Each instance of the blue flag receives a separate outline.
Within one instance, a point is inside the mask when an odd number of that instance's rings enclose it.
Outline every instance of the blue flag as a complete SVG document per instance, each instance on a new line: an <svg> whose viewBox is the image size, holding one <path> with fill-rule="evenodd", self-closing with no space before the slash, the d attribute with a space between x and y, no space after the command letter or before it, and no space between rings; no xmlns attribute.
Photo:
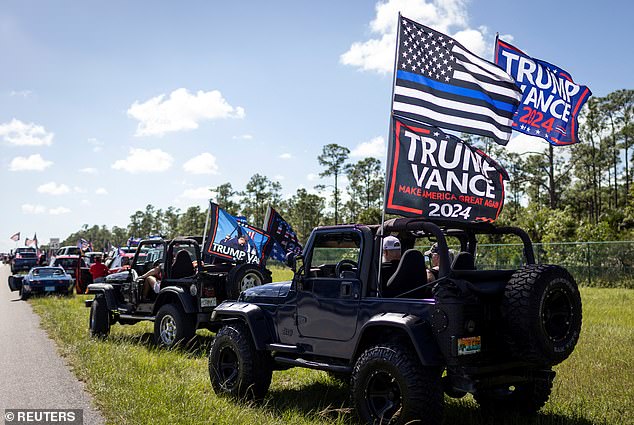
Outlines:
<svg viewBox="0 0 634 425"><path fill-rule="evenodd" d="M277 261L285 262L286 254L290 252L301 253L302 249L296 234L289 223L285 221L277 211L270 207L268 208L265 220L265 230L270 235L274 242L271 247L270 257Z"/></svg>
<svg viewBox="0 0 634 425"><path fill-rule="evenodd" d="M515 47L498 39L496 45L495 62L516 80L523 93L521 104L514 116L513 125L513 130L546 139L550 143L556 146L573 144L578 142L578 123L577 119L580 109L592 93L586 86L576 84L568 73L560 68L547 62L530 57Z"/></svg>
<svg viewBox="0 0 634 425"><path fill-rule="evenodd" d="M210 231L204 243L204 262L210 262L211 257L223 259L227 261L241 263L264 264L270 238L264 231L248 224L244 220L240 220L225 211L216 204L211 201L209 212Z"/></svg>

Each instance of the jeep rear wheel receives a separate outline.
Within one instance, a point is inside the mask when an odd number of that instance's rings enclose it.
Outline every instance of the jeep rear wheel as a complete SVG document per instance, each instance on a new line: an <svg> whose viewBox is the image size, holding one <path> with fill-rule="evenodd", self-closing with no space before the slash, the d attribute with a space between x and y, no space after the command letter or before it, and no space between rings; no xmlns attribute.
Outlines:
<svg viewBox="0 0 634 425"><path fill-rule="evenodd" d="M209 355L208 367L212 386L216 394L226 394L240 399L255 400L261 400L266 394L270 385L272 376L272 365L269 353L256 350L249 330L243 323L235 323L223 327L218 332L212 343Z"/></svg>
<svg viewBox="0 0 634 425"><path fill-rule="evenodd" d="M258 267L252 264L243 264L235 267L228 273L227 280L227 286L226 290L228 299L234 300L238 298L241 292L252 287L259 286L265 283L265 279Z"/></svg>
<svg viewBox="0 0 634 425"><path fill-rule="evenodd" d="M493 415L504 415L516 413L527 415L534 415L543 407L548 400L552 389L552 380L545 379L508 386L484 390L480 390L474 393L474 398L486 414Z"/></svg>
<svg viewBox="0 0 634 425"><path fill-rule="evenodd" d="M555 365L566 359L572 352L578 340L581 328L582 318L581 298L575 280L564 268L553 265L529 265L517 271L511 278L506 287L502 307L502 315L506 342L511 352L516 358L530 361L545 365Z"/></svg>
<svg viewBox="0 0 634 425"><path fill-rule="evenodd" d="M441 383L441 372L439 368L422 366L414 353L403 347L395 345L379 345L367 349L357 360L353 370L351 385L351 393L352 401L362 421L366 423L379 424L405 424L411 421L431 425L441 424L443 416L444 398Z"/></svg>
<svg viewBox="0 0 634 425"><path fill-rule="evenodd" d="M195 325L191 317L182 311L181 307L171 304L166 304L161 306L156 316L154 323L154 338L156 344L163 347L170 348L182 342L187 342L192 339L195 333Z"/></svg>
<svg viewBox="0 0 634 425"><path fill-rule="evenodd" d="M91 305L89 320L89 329L91 337L100 338L105 338L108 336L110 328L109 312L104 299L96 296Z"/></svg>

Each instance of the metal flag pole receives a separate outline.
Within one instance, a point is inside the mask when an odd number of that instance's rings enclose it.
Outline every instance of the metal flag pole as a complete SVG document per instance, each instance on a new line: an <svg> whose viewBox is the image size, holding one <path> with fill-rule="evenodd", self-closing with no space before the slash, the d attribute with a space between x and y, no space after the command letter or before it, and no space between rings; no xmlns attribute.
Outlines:
<svg viewBox="0 0 634 425"><path fill-rule="evenodd" d="M396 39L396 43L394 59L392 91L390 108L389 131L387 139L388 144L384 190L383 208L382 210L380 232L381 230L380 241L378 255L378 278L377 289L380 296L381 292L382 250L383 252L382 246L384 235L383 227L385 220L385 213L387 204L388 188L388 178L390 171L390 159L393 153L392 139L393 131L393 109L395 93L395 88L398 58L398 53L400 42L401 14L399 11L398 16Z"/></svg>
<svg viewBox="0 0 634 425"><path fill-rule="evenodd" d="M210 215L211 205L211 199L209 199L208 210L207 210L205 226L201 245L200 246L201 251L200 255L202 260L203 256L205 243L207 234Z"/></svg>

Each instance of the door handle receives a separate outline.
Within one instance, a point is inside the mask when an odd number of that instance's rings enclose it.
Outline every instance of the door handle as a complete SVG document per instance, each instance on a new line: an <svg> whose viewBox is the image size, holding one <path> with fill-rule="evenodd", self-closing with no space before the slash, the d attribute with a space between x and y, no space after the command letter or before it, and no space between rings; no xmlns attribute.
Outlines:
<svg viewBox="0 0 634 425"><path fill-rule="evenodd" d="M341 296L350 296L352 291L351 292L352 285L351 287L351 282L342 282L341 285Z"/></svg>

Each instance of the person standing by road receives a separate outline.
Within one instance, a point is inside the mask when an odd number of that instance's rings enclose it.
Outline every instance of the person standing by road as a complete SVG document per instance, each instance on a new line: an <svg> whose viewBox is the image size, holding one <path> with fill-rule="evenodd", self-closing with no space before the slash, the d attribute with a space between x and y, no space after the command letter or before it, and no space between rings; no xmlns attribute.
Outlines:
<svg viewBox="0 0 634 425"><path fill-rule="evenodd" d="M95 256L95 263L90 266L89 271L92 276L93 282L98 282L102 281L108 274L108 267L103 264L101 256Z"/></svg>

